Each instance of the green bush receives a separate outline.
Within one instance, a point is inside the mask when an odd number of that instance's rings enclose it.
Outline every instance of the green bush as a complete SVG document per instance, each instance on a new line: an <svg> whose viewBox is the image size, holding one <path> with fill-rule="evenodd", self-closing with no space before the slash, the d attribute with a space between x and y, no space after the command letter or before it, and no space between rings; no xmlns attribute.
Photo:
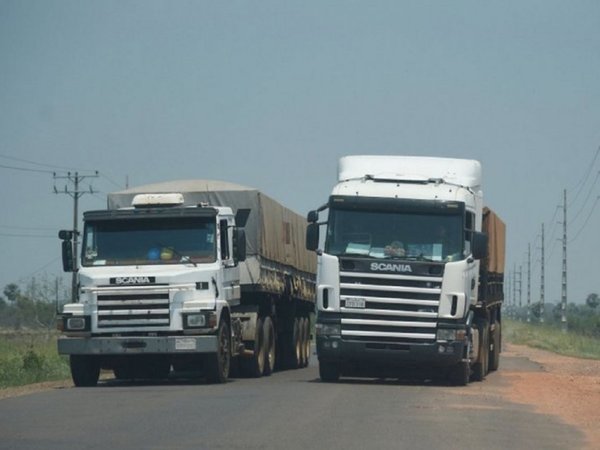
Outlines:
<svg viewBox="0 0 600 450"><path fill-rule="evenodd" d="M67 379L70 375L67 358L57 354L56 345L57 334L46 332L31 332L27 333L0 333L0 388L5 388L11 386L17 386L44 381Z"/></svg>

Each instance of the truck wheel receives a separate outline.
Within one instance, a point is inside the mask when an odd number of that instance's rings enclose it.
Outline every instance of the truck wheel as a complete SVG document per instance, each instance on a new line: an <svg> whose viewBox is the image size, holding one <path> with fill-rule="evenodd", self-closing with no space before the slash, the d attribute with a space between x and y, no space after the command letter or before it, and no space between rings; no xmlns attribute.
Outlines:
<svg viewBox="0 0 600 450"><path fill-rule="evenodd" d="M461 361L455 366L451 368L448 374L448 379L451 384L457 386L465 386L468 384L470 376L470 367L468 361Z"/></svg>
<svg viewBox="0 0 600 450"><path fill-rule="evenodd" d="M489 350L490 346L489 337L489 325L487 321L481 324L481 328L479 329L481 337L480 341L478 362L473 365L473 381L483 381L488 372Z"/></svg>
<svg viewBox="0 0 600 450"><path fill-rule="evenodd" d="M264 368L263 375L267 376L271 374L274 370L276 362L276 335L274 325L271 317L267 316L264 320L263 329L264 345L265 349L264 358Z"/></svg>
<svg viewBox="0 0 600 450"><path fill-rule="evenodd" d="M96 386L99 378L100 369L100 365L96 357L87 355L70 355L70 366L73 383L78 387L91 387Z"/></svg>
<svg viewBox="0 0 600 450"><path fill-rule="evenodd" d="M216 354L208 355L205 361L205 374L209 383L225 383L228 379L231 360L231 338L228 323L222 318L217 332L218 344Z"/></svg>
<svg viewBox="0 0 600 450"><path fill-rule="evenodd" d="M338 365L334 363L328 362L319 361L319 373L320 377L323 382L335 382L339 380L340 376L340 369Z"/></svg>
<svg viewBox="0 0 600 450"><path fill-rule="evenodd" d="M263 319L257 317L255 332L254 348L253 355L249 358L240 359L240 366L242 374L247 377L257 378L263 375L265 364L265 347L263 329Z"/></svg>
<svg viewBox="0 0 600 450"><path fill-rule="evenodd" d="M303 351L302 353L303 329L302 325L303 323L302 318L296 318L294 322L294 355L293 362L294 368L298 368L302 367L302 359Z"/></svg>
<svg viewBox="0 0 600 450"><path fill-rule="evenodd" d="M499 321L495 321L494 331L492 334L490 349L489 362L489 371L496 371L499 367L499 361L501 345L501 325Z"/></svg>
<svg viewBox="0 0 600 450"><path fill-rule="evenodd" d="M303 336L304 337L303 342L303 367L308 367L309 363L310 355L310 321L308 317L305 317L303 320L304 331Z"/></svg>

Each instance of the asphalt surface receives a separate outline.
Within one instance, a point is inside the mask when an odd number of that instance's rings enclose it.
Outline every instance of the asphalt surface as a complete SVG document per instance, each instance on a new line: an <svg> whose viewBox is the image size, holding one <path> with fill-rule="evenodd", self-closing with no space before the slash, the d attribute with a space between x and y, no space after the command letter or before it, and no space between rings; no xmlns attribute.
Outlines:
<svg viewBox="0 0 600 450"><path fill-rule="evenodd" d="M0 449L328 449L532 449L570 449L582 447L585 439L580 432L553 417L535 413L531 407L512 403L495 394L488 394L486 386L499 392L507 382L502 376L502 365L514 370L535 371L539 367L524 358L502 358L500 371L490 374L483 383L472 383L466 387L451 387L415 380L344 379L336 384L321 383L318 378L317 363L314 356L308 369L278 372L269 377L257 379L234 379L224 385L209 385L200 380L171 380L159 383L126 383L107 379L94 388L63 388L0 400Z"/></svg>

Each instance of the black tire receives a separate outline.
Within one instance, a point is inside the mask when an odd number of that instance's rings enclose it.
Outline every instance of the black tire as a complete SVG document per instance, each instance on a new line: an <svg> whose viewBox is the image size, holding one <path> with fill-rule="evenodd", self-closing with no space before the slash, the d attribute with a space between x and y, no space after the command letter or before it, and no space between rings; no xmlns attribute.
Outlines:
<svg viewBox="0 0 600 450"><path fill-rule="evenodd" d="M100 370L100 365L98 360L96 357L88 355L70 355L70 367L73 383L78 387L91 387L96 386L99 378Z"/></svg>
<svg viewBox="0 0 600 450"><path fill-rule="evenodd" d="M308 355L306 351L306 343L308 339L307 332L306 322L306 318L301 317L303 318L299 318L299 337L300 351L299 368L307 367L306 366Z"/></svg>
<svg viewBox="0 0 600 450"><path fill-rule="evenodd" d="M275 369L276 359L276 337L275 328L271 317L266 316L264 320L263 326L264 352L264 366L263 375L268 376L272 374Z"/></svg>
<svg viewBox="0 0 600 450"><path fill-rule="evenodd" d="M231 338L229 329L229 325L225 319L221 318L221 322L217 331L218 345L216 354L207 355L205 362L205 374L206 378L209 383L225 383L228 379L231 360Z"/></svg>
<svg viewBox="0 0 600 450"><path fill-rule="evenodd" d="M250 358L244 358L240 360L240 368L243 376L248 377L257 378L262 376L264 372L265 362L265 347L263 329L263 318L257 318L255 329L254 352Z"/></svg>
<svg viewBox="0 0 600 450"><path fill-rule="evenodd" d="M304 362L303 367L308 367L310 360L310 351L311 347L310 334L310 320L307 316L304 320L304 325L305 329L304 334L305 337L304 342Z"/></svg>
<svg viewBox="0 0 600 450"><path fill-rule="evenodd" d="M302 367L302 354L303 356L302 347L302 336L303 338L302 318L296 318L294 321L294 337L293 341L294 345L293 366L294 368L298 368Z"/></svg>
<svg viewBox="0 0 600 450"><path fill-rule="evenodd" d="M501 347L501 322L495 321L494 331L492 334L490 347L489 364L489 371L496 371L499 367L499 363Z"/></svg>
<svg viewBox="0 0 600 450"><path fill-rule="evenodd" d="M337 364L329 362L319 361L319 373L321 381L326 382L335 382L339 380L341 374L339 366Z"/></svg>
<svg viewBox="0 0 600 450"><path fill-rule="evenodd" d="M461 361L455 366L450 369L448 375L448 380L452 385L459 386L465 386L469 383L470 375L470 367L468 361Z"/></svg>
<svg viewBox="0 0 600 450"><path fill-rule="evenodd" d="M473 365L473 381L483 381L488 372L489 352L490 345L489 340L489 325L487 321L480 323L479 332L480 333L479 358L478 356L479 361Z"/></svg>

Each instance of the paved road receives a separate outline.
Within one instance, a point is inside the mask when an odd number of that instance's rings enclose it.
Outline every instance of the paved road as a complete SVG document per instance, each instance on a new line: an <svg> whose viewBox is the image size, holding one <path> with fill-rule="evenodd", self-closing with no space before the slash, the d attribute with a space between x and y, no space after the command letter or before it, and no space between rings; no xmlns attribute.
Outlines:
<svg viewBox="0 0 600 450"><path fill-rule="evenodd" d="M271 377L259 379L235 379L225 385L209 385L196 381L172 381L156 384L132 384L107 380L95 388L65 388L0 400L0 449L242 449L487 449L573 449L583 446L583 434L552 417L537 414L529 407L508 402L498 395L507 382L500 371L489 375L487 381L462 388L393 380L345 380L336 384L319 383L315 360L308 369L275 373ZM539 370L535 364L520 358L503 358L500 364L512 370Z"/></svg>

